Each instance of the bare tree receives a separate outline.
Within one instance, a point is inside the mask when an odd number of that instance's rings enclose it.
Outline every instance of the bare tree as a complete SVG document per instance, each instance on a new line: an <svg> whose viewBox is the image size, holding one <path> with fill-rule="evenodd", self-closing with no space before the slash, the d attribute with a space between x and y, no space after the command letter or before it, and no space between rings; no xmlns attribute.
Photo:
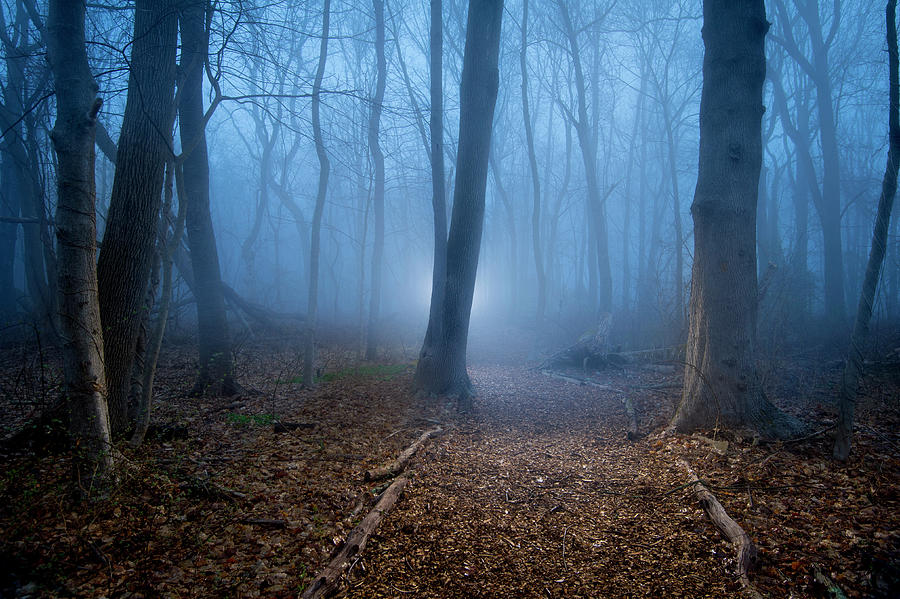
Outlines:
<svg viewBox="0 0 900 599"><path fill-rule="evenodd" d="M196 395L206 393L229 395L235 394L239 389L234 379L232 348L225 308L218 254L210 212L209 165L205 128L207 120L203 107L203 80L209 45L207 18L211 8L206 0L180 0L179 13L182 45L180 90L178 105L185 195L182 199L187 202L186 225L195 284L193 289L197 303L200 370L191 394Z"/></svg>
<svg viewBox="0 0 900 599"><path fill-rule="evenodd" d="M528 69L527 56L528 34L528 0L523 0L523 13L521 25L521 44L519 56L520 60L522 105L524 126L532 183L533 200L532 205L532 245L533 255L537 277L538 293L536 316L536 324L539 331L542 327L545 314L547 289L541 240L541 192L528 97Z"/></svg>
<svg viewBox="0 0 900 599"><path fill-rule="evenodd" d="M377 76L375 94L372 100L368 131L368 142L374 165L374 188L373 193L374 215L374 242L372 258L370 307L365 356L367 360L375 360L379 335L379 318L381 298L385 227L385 159L379 140L380 119L383 107L386 79L384 0L373 0L376 39L375 43Z"/></svg>
<svg viewBox="0 0 900 599"><path fill-rule="evenodd" d="M678 431L723 427L748 428L763 436L784 437L796 431L800 425L776 409L763 394L755 363L757 300L756 243L756 206L762 155L761 137L762 91L765 74L764 41L768 25L762 0L735 2L728 0L705 0L703 10L703 38L705 46L700 116L700 155L697 185L691 210L694 221L694 256L690 309L690 322L682 400L671 424Z"/></svg>
<svg viewBox="0 0 900 599"><path fill-rule="evenodd" d="M447 261L443 310L440 335L425 333L430 344L423 344L416 372L416 380L421 390L431 393L454 393L459 395L461 411L470 409L472 388L466 369L466 353L468 330L483 227L487 173L491 142L493 115L497 97L499 81L498 59L503 0L470 0L468 13L463 68L460 89L460 126L453 208L447 246Z"/></svg>
<svg viewBox="0 0 900 599"><path fill-rule="evenodd" d="M319 270L322 220L327 191L330 167L328 156L324 144L320 119L321 89L327 59L330 17L330 0L324 0L319 58L312 91L312 123L315 146L319 164L319 173L317 193L312 223L310 257L310 270L308 294L307 326L304 359L304 384L310 388L315 385L315 341L318 301Z"/></svg>
<svg viewBox="0 0 900 599"><path fill-rule="evenodd" d="M900 166L900 81L896 19L896 0L888 0L886 11L886 24L889 61L889 150L864 281L858 305L856 318L840 387L839 406L840 410L833 452L835 459L846 460L849 456L852 444L855 403L863 362L863 347L868 335L877 286L886 253L887 235L897 186L898 170Z"/></svg>
<svg viewBox="0 0 900 599"><path fill-rule="evenodd" d="M429 127L430 133L430 157L431 161L434 249L432 283L429 317L421 360L426 347L430 347L442 334L443 310L447 261L447 225L444 158L443 127L443 35L442 0L430 0L430 97L431 103ZM426 370L417 368L415 385L422 389L428 381L420 379L420 373L424 376Z"/></svg>
<svg viewBox="0 0 900 599"><path fill-rule="evenodd" d="M86 493L113 474L114 464L106 399L103 343L98 298L95 260L96 240L94 164L95 160L94 133L98 114L102 105L87 59L84 30L85 3L65 0L51 0L46 40L57 100L57 118L51 135L58 160L58 199L56 219L58 247L59 282L66 399L69 413L69 427L76 453L75 470L82 492Z"/></svg>

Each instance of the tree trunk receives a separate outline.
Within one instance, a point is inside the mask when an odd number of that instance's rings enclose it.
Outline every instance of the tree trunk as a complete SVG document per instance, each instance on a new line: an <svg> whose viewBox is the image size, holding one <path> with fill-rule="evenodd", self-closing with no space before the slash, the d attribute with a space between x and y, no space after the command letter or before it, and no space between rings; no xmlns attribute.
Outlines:
<svg viewBox="0 0 900 599"><path fill-rule="evenodd" d="M182 77L179 104L180 133L183 156L182 160L185 194L184 200L187 204L186 227L195 282L194 290L197 304L200 370L191 394L233 395L240 389L234 380L232 351L221 281L219 262L209 205L209 168L203 105L203 75L208 53L208 33L205 26L208 3L195 0L182 0L179 13L182 43L181 72Z"/></svg>
<svg viewBox="0 0 900 599"><path fill-rule="evenodd" d="M140 397L136 412L135 429L129 442L132 447L138 447L142 442L149 428L155 372L168 317L169 308L171 303L173 286L173 264L175 253L180 246L183 237L186 214L186 204L184 200L183 175L180 171L174 172L177 167L174 160L170 158L167 166L164 208L158 231L158 243L162 270L162 287L157 320L149 336L143 372L141 374ZM178 211L171 240L167 239L168 229L168 217L172 202L172 189L173 179L177 180L179 195Z"/></svg>
<svg viewBox="0 0 900 599"><path fill-rule="evenodd" d="M541 242L541 196L537 160L535 152L528 96L528 74L527 53L528 0L523 0L523 17L521 27L521 36L520 59L522 102L524 125L532 183L533 198L532 211L532 246L537 278L538 294L536 316L536 327L538 331L542 329L546 306L546 281Z"/></svg>
<svg viewBox="0 0 900 599"><path fill-rule="evenodd" d="M51 0L47 28L47 48L57 97L57 118L51 136L58 159L58 199L56 220L59 257L58 262L66 398L69 412L69 428L75 451L75 474L82 493L86 494L111 476L114 464L106 399L103 348L95 266L96 238L94 168L94 132L98 113L102 104L88 64L84 32L85 6L82 2Z"/></svg>
<svg viewBox="0 0 900 599"><path fill-rule="evenodd" d="M375 219L374 226L374 242L372 260L371 289L369 317L365 358L370 361L375 359L378 345L384 246L385 228L385 158L379 142L380 119L382 111L386 80L384 0L373 0L375 16L376 44L375 42L377 72L376 91L372 103L368 132L368 141L374 164L374 188L373 199Z"/></svg>
<svg viewBox="0 0 900 599"><path fill-rule="evenodd" d="M896 0L888 0L886 11L886 23L889 60L889 151L872 239L863 287L860 296L854 328L851 338L840 389L839 403L840 411L833 452L835 459L846 460L849 456L852 442L854 414L859 378L862 371L863 347L867 338L877 286L886 253L888 227L897 187L898 168L900 168L900 80L896 20Z"/></svg>
<svg viewBox="0 0 900 599"><path fill-rule="evenodd" d="M486 185L494 111L499 85L498 59L503 0L469 0L466 40L460 89L460 124L453 206L448 242L444 300L440 335L425 334L430 343L423 346L417 367L416 380L420 389L427 392L459 394L461 411L471 408L471 382L466 371L466 355L467 339L484 219Z"/></svg>
<svg viewBox="0 0 900 599"><path fill-rule="evenodd" d="M113 436L121 435L129 427L128 411L129 385L141 323L148 308L145 302L154 251L166 158L173 152L170 146L173 110L177 21L173 0L137 0L134 11L135 19L128 95L116 156L117 161L111 199L97 268L105 353L109 413Z"/></svg>
<svg viewBox="0 0 900 599"><path fill-rule="evenodd" d="M755 365L757 295L755 218L762 153L761 139L762 93L765 71L764 39L768 28L763 1L734 2L727 0L705 0L703 8L703 37L705 48L700 116L700 153L698 179L692 209L695 243L689 329L683 395L672 424L675 429L683 432L706 428L748 428L765 437L785 437L796 431L799 426L769 403L761 388Z"/></svg>
<svg viewBox="0 0 900 599"><path fill-rule="evenodd" d="M318 296L318 285L321 227L330 169L330 165L324 144L320 119L320 92L326 64L330 17L330 0L324 0L323 11L323 22L318 63L314 81L312 97L312 122L315 147L320 167L316 200L313 217L311 235L307 331L304 358L304 383L308 388L315 385L315 332L317 318Z"/></svg>
<svg viewBox="0 0 900 599"><path fill-rule="evenodd" d="M442 0L430 0L430 98L431 102L430 119L430 148L432 175L432 204L434 219L434 250L432 288L428 323L419 361L430 360L433 356L425 351L433 351L436 340L442 336L442 322L447 262L447 217L443 136L443 78L442 74L443 40ZM420 379L420 373L427 374L426 369L417 368L415 383L416 388L425 388L428 381Z"/></svg>

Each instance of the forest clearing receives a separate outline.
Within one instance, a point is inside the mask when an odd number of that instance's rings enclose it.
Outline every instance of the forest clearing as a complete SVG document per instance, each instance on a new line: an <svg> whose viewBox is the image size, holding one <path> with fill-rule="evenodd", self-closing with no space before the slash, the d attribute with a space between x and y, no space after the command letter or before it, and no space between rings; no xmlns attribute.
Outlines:
<svg viewBox="0 0 900 599"><path fill-rule="evenodd" d="M473 333L471 372L478 391L472 415L461 415L446 400L416 398L412 391L413 355L397 348L386 363L358 365L340 345L329 347L324 381L311 391L291 381L299 364L290 341L247 344L237 358L253 395L197 401L185 396L194 362L188 347L168 346L161 357L156 431L140 449L126 453L121 487L85 509L69 504L67 452L49 447L27 455L4 452L0 515L3 596L234 597L298 597L392 479L365 482L365 471L389 463L424 432L442 426L443 433L428 440L403 473L410 481L336 588L348 597L525 597L732 596L739 593L734 550L705 515L678 460L685 459L759 548L751 581L765 597L830 597L820 573L850 597L896 597L900 548L900 453L897 360L876 367L861 396L856 450L846 465L832 461L828 434L793 443L761 443L720 432L716 444L704 435L661 435L677 403L682 368L670 363L636 363L592 373L604 388L549 377L487 335ZM786 363L770 390L778 404L818 428L834 422L833 390L840 370L811 358ZM630 395L638 415L640 440L629 442L622 394ZM21 353L6 352L3 363L3 383L24 375ZM502 339L527 347L522 331L503 331ZM6 406L4 413L20 413L24 406Z"/></svg>

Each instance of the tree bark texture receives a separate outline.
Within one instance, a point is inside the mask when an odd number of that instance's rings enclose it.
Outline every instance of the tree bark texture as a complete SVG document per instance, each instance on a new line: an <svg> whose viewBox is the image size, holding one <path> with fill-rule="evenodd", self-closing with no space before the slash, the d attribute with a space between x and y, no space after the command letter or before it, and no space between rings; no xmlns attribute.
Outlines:
<svg viewBox="0 0 900 599"><path fill-rule="evenodd" d="M764 39L768 28L763 1L705 0L703 8L703 37L705 48L700 116L700 143L698 179L691 212L694 220L694 258L683 396L673 421L674 429L684 432L698 429L724 427L750 429L765 437L786 437L798 427L766 400L757 375L755 361L757 302L756 246L756 206L762 157L761 133L762 89L765 73Z"/></svg>
<svg viewBox="0 0 900 599"><path fill-rule="evenodd" d="M863 348L867 338L877 287L887 248L887 237L897 185L898 171L900 167L900 80L896 20L896 0L889 0L886 9L886 24L889 61L889 151L867 265L856 317L840 388L838 425L836 430L833 454L836 459L845 460L849 457L852 443L855 404L863 362Z"/></svg>
<svg viewBox="0 0 900 599"><path fill-rule="evenodd" d="M330 18L330 0L324 0L323 8L322 33L318 63L313 86L312 101L312 121L314 141L320 168L319 173L317 193L311 229L309 286L308 293L307 326L304 357L304 383L308 388L315 385L315 338L317 317L321 227L329 177L330 164L324 144L320 116L321 99L320 92L326 66Z"/></svg>
<svg viewBox="0 0 900 599"><path fill-rule="evenodd" d="M208 34L205 23L208 4L197 0L182 0L179 13L182 44L181 71L182 80L178 109L179 113L185 197L178 200L186 202L186 227L195 282L194 291L197 302L200 370L192 394L196 395L206 393L228 395L234 394L238 389L234 379L231 343L225 309L218 255L210 211L209 168L203 105L203 75L208 53Z"/></svg>
<svg viewBox="0 0 900 599"><path fill-rule="evenodd" d="M376 90L372 102L368 131L368 142L374 165L374 187L373 194L374 216L374 240L372 260L370 308L365 356L367 360L375 360L378 344L385 229L385 158L379 142L380 122L386 82L384 0L373 0L376 40L375 46L377 75Z"/></svg>
<svg viewBox="0 0 900 599"><path fill-rule="evenodd" d="M422 390L432 393L459 393L461 410L469 409L471 385L466 369L467 338L483 227L486 185L494 111L499 85L498 59L503 0L469 0L466 40L460 89L460 125L454 198L448 241L444 301L440 336L431 336L431 343L423 347L417 367L416 379Z"/></svg>
<svg viewBox="0 0 900 599"><path fill-rule="evenodd" d="M165 162L172 150L170 146L173 111L177 22L174 0L137 0L135 4L134 40L130 65L129 87L122 127L118 143L114 182L98 264L98 283L105 352L109 412L113 435L122 434L129 425L128 410L129 384L141 323L147 309L145 300L154 252Z"/></svg>
<svg viewBox="0 0 900 599"><path fill-rule="evenodd" d="M69 415L69 428L75 448L75 475L84 494L112 473L113 458L106 398L103 342L99 309L95 261L96 243L94 168L94 130L101 103L88 63L84 32L85 6L82 2L54 0L50 2L47 30L47 46L57 98L57 118L51 136L57 156L58 203L56 215L61 323L63 342L65 392Z"/></svg>

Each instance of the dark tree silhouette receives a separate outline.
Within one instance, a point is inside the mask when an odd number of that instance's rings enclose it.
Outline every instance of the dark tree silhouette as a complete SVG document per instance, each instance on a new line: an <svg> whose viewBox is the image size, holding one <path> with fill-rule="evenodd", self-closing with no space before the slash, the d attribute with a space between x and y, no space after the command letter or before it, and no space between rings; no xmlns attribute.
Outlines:
<svg viewBox="0 0 900 599"><path fill-rule="evenodd" d="M233 359L215 237L210 213L209 166L203 105L203 83L204 69L208 56L207 10L212 10L204 0L181 0L179 18L182 44L180 94L178 107L183 158L182 162L185 196L179 200L186 202L186 226L195 283L193 289L197 303L200 370L191 394L197 395L205 393L231 395L238 391L233 372Z"/></svg>
<svg viewBox="0 0 900 599"><path fill-rule="evenodd" d="M839 401L840 410L833 452L835 459L846 460L849 456L852 444L855 403L863 362L863 349L868 335L877 286L886 253L888 228L897 187L898 170L900 166L900 80L896 20L896 0L889 0L886 9L886 24L889 61L889 151L872 239L871 248L857 310L856 318L841 382Z"/></svg>
<svg viewBox="0 0 900 599"><path fill-rule="evenodd" d="M757 316L756 207L762 158L761 121L763 113L762 90L765 74L764 39L768 28L763 1L705 0L703 8L703 38L705 46L700 117L700 142L698 179L691 212L694 220L694 256L690 309L690 322L682 400L672 422L675 429L681 431L720 427L748 428L765 437L787 437L796 431L800 425L776 409L765 397L756 371L755 356Z"/></svg>
<svg viewBox="0 0 900 599"><path fill-rule="evenodd" d="M138 0L135 4L134 40L125 113L116 154L117 161L111 199L98 264L98 284L105 353L105 365L111 428L115 436L127 429L129 418L129 383L141 324L146 315L145 301L153 258L166 159L171 155L171 136L176 57L177 17L174 0Z"/></svg>
<svg viewBox="0 0 900 599"><path fill-rule="evenodd" d="M420 388L425 392L459 394L461 410L469 410L472 390L471 382L466 371L466 352L468 331L484 220L486 183L494 112L499 86L498 58L503 4L502 0L470 0L467 20L466 39L460 88L460 124L453 208L447 246L447 261L440 335L426 332L426 342L423 346L417 367L416 380Z"/></svg>

